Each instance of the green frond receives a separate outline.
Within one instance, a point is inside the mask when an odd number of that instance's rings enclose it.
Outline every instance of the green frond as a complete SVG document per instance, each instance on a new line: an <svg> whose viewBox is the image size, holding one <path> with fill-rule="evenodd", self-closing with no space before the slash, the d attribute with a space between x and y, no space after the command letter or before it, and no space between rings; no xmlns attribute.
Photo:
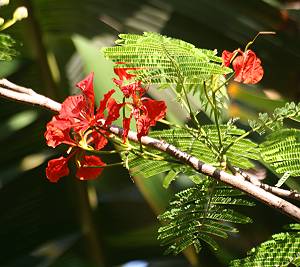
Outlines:
<svg viewBox="0 0 300 267"><path fill-rule="evenodd" d="M214 238L226 238L231 234L239 231L230 224L235 223L247 223L252 222L250 218L228 207L236 205L251 206L254 204L242 198L237 193L235 197L231 197L236 190L218 183L207 178L200 184L194 187L182 191L176 194L174 200L170 202L168 209L158 217L165 225L160 227L158 239L162 242L160 244L169 246L166 253L170 253L177 254L192 244L198 252L201 248L201 242L208 243L213 249L217 249L218 246Z"/></svg>
<svg viewBox="0 0 300 267"><path fill-rule="evenodd" d="M260 150L261 156L264 161L272 166L277 173L282 174L287 173L291 176L300 176L300 131L295 129L283 129L269 135L266 140L260 146Z"/></svg>
<svg viewBox="0 0 300 267"><path fill-rule="evenodd" d="M117 46L113 47L104 48L104 53L107 58L115 62L122 62L119 67L139 68L130 72L137 75L136 79L140 80L147 84L200 84L210 79L212 75L223 75L232 71L221 65L222 59L216 55L216 51L195 48L197 47L184 41L164 36L157 33L146 32L142 35L130 34L119 34L120 39L116 41Z"/></svg>
<svg viewBox="0 0 300 267"><path fill-rule="evenodd" d="M174 179L175 181L176 176L181 172L178 171L170 170L166 176L165 177L163 182L163 186L164 188L168 188L170 184Z"/></svg>
<svg viewBox="0 0 300 267"><path fill-rule="evenodd" d="M8 61L10 60L17 55L17 53L12 47L14 46L15 42L9 35L4 34L0 34L0 61Z"/></svg>
<svg viewBox="0 0 300 267"><path fill-rule="evenodd" d="M273 114L270 115L266 113L261 113L259 114L259 118L256 120L249 120L249 124L252 129L260 134L264 134L267 131L274 131L278 130L282 128L284 119L290 119L294 120L298 122L300 121L299 117L300 115L300 103L296 104L293 102L289 102L291 103L286 103L284 107L278 108L274 110Z"/></svg>
<svg viewBox="0 0 300 267"><path fill-rule="evenodd" d="M293 266L300 266L300 234L299 230L300 228L300 224L298 224L295 232L292 231L285 233L274 234L270 240L263 243L257 247L252 249L248 254L247 258L235 260L230 263L230 267L256 267L261 266L265 267L284 266L291 266L288 264L293 264Z"/></svg>

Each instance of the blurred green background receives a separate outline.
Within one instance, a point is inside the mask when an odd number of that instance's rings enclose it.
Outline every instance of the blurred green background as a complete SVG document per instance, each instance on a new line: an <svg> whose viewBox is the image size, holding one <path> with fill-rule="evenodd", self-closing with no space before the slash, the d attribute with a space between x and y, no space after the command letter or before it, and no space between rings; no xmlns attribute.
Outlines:
<svg viewBox="0 0 300 267"><path fill-rule="evenodd" d="M183 179L167 191L162 188L161 176L145 180L141 177L130 178L127 171L122 167L105 170L100 179L89 182L80 182L71 176L62 179L58 184L50 184L45 177L45 168L47 160L59 153L59 149L52 150L47 147L43 138L46 123L53 116L47 111L27 105L21 105L4 99L0 99L0 251L0 266L15 267L73 267L118 266L142 267L147 266L189 266L194 263L204 267L226 266L230 259L244 256L247 250L265 240L273 233L281 231L281 226L292 221L261 204L243 212L253 217L255 224L242 226L240 234L221 242L223 248L215 255L205 246L198 258L190 252L180 256L163 256L164 248L160 247L156 238L159 225L156 217L166 206L175 189L189 186ZM105 60L100 53L100 47L111 46L119 33L151 31L182 39L202 48L217 49L221 55L223 49L233 50L239 47L243 48L259 31L277 31L276 36L260 36L252 47L262 60L266 75L258 87L244 87L233 83L228 88L233 101L229 109L229 115L245 118L252 117L259 111L270 111L283 104L283 99L299 101L300 94L300 1L276 0L253 0L249 1L219 0L107 0L26 0L14 2L0 9L0 17L9 18L17 6L23 5L28 8L29 17L4 32L10 34L18 43L19 56L11 62L0 62L0 77L5 77L18 84L31 88L60 102L68 95L76 93L74 85L93 69L96 77L95 88L99 100L104 92L113 87L112 63ZM184 117L174 101L170 101L170 118L183 123ZM110 162L121 160L116 156L106 156L103 161ZM274 184L276 179L269 172L267 182ZM293 188L300 186L294 181Z"/></svg>

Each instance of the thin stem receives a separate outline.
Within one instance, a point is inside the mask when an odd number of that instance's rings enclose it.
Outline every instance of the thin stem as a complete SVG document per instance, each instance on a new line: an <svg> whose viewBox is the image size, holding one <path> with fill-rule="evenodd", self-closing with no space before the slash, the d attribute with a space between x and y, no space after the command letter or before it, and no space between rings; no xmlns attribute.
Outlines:
<svg viewBox="0 0 300 267"><path fill-rule="evenodd" d="M219 86L215 89L212 90L216 93L224 86L229 82L231 78L235 76L235 72L231 73L233 74L229 74L231 75Z"/></svg>
<svg viewBox="0 0 300 267"><path fill-rule="evenodd" d="M214 110L216 108L214 104L211 100L208 94L207 87L205 81L203 83L204 88L204 92L206 97L208 101Z"/></svg>
<svg viewBox="0 0 300 267"><path fill-rule="evenodd" d="M11 19L5 23L0 27L0 31L1 31L8 28L9 27L16 23L16 20L15 19Z"/></svg>
<svg viewBox="0 0 300 267"><path fill-rule="evenodd" d="M122 100L123 106L122 110L123 120L124 120L126 116L125 111L125 97L123 97L123 102Z"/></svg>
<svg viewBox="0 0 300 267"><path fill-rule="evenodd" d="M182 89L184 93L186 100L186 101L188 108L191 119L197 128L200 128L201 127L197 119L194 115L189 101L187 92L186 91L184 84L182 82Z"/></svg>
<svg viewBox="0 0 300 267"><path fill-rule="evenodd" d="M127 149L121 150L116 150L106 151L102 151L91 149L84 149L88 151L89 151L94 154L104 155L113 154L120 154L118 153L128 151Z"/></svg>
<svg viewBox="0 0 300 267"><path fill-rule="evenodd" d="M223 147L221 133L220 131L219 118L217 107L216 100L216 96L214 91L212 94L212 96L215 109L214 107L213 109L214 113L214 117L217 130L218 136L219 141L220 149Z"/></svg>
<svg viewBox="0 0 300 267"><path fill-rule="evenodd" d="M252 133L253 133L258 130L261 126L257 126L246 132L237 138L225 147L223 151L224 151L224 153L230 149L230 147L242 139L246 137ZM293 119L294 116L297 116L297 112L296 114L289 116L288 116L284 118L279 118L275 120L269 121L265 123L265 126L267 126L277 121L283 121L283 119Z"/></svg>
<svg viewBox="0 0 300 267"><path fill-rule="evenodd" d="M96 166L97 165L93 166L82 166L85 168L106 168L118 166L123 166L124 164L124 162L116 162L118 163L114 163Z"/></svg>
<svg viewBox="0 0 300 267"><path fill-rule="evenodd" d="M181 101L182 104L188 113L190 113L190 110L188 105L184 99L182 99L182 97L180 95L172 85L171 87L170 87L172 91L173 91L177 98L180 97Z"/></svg>
<svg viewBox="0 0 300 267"><path fill-rule="evenodd" d="M259 36L260 35L265 35L276 34L276 32L272 31L261 31L257 33L255 37L254 37L252 41L249 42L245 48L244 52L245 51L247 51L250 45L252 45Z"/></svg>

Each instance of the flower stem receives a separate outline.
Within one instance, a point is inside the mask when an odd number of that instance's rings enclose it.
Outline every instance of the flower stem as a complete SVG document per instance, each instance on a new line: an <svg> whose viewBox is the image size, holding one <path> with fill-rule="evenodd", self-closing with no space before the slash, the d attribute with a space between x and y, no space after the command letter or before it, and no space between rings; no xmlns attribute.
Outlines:
<svg viewBox="0 0 300 267"><path fill-rule="evenodd" d="M94 165L96 166L82 166L85 168L105 168L119 166L123 166L124 164L124 162L116 162L118 163L114 163L98 166Z"/></svg>

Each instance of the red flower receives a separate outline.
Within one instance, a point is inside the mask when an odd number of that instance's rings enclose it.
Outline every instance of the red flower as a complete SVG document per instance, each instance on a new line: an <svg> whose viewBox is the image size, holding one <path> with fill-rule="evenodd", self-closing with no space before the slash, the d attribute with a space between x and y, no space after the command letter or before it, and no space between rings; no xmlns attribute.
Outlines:
<svg viewBox="0 0 300 267"><path fill-rule="evenodd" d="M138 91L144 92L144 90L141 86L141 81L133 81L131 82L129 81L137 75L127 73L128 70L136 70L139 68L114 68L114 71L117 76L118 74L119 80L114 78L113 81L114 81L116 85L118 85L121 90L126 98L129 98L134 93ZM121 63L116 63L119 64Z"/></svg>
<svg viewBox="0 0 300 267"><path fill-rule="evenodd" d="M123 142L125 142L129 131L130 123L132 116L135 118L136 122L137 136L139 140L143 136L148 135L150 127L156 125L156 122L164 117L166 113L166 105L164 101L159 101L151 99L146 97L141 97L143 98L136 99L131 103L126 103L131 105L132 110L129 118L123 118Z"/></svg>
<svg viewBox="0 0 300 267"><path fill-rule="evenodd" d="M261 65L261 61L252 50L247 50L244 52L239 49L232 52L226 50L222 52L222 57L224 65L228 67L232 63L233 68L235 72L235 76L234 81L241 82L247 84L255 84L259 82L262 78L264 74L264 71Z"/></svg>
<svg viewBox="0 0 300 267"><path fill-rule="evenodd" d="M61 158L53 159L48 161L48 165L46 169L46 174L48 179L52 182L57 182L61 177L66 176L69 174L69 169L67 165L68 159L63 157L59 157Z"/></svg>
<svg viewBox="0 0 300 267"><path fill-rule="evenodd" d="M77 170L76 175L78 177L82 180L90 179L94 179L96 178L102 173L103 169L104 168L96 168L96 166L105 166L105 163L101 161L101 160L99 157L91 155L92 156L84 155L81 160L80 163L80 165Z"/></svg>
<svg viewBox="0 0 300 267"><path fill-rule="evenodd" d="M61 144L66 144L70 146L68 150L69 154L68 158L61 157L57 159L50 160L47 167L46 172L48 179L53 182L57 182L60 177L68 175L69 171L67 164L68 160L74 156L78 168L76 174L79 179L92 179L97 177L104 169L96 166L101 166L105 165L98 156L89 156L85 154L85 150L101 150L107 143L105 127L110 124L119 117L119 111L123 104L117 104L115 100L111 97L115 90L109 91L100 102L99 109L95 112L93 80L93 72L82 81L77 84L83 94L69 97L63 102L59 114L53 117L47 125L45 136L48 146L55 147ZM101 127L101 130L95 131L93 127ZM107 116L103 113L107 110Z"/></svg>
<svg viewBox="0 0 300 267"><path fill-rule="evenodd" d="M139 140L143 136L148 135L151 126L155 126L156 122L164 117L166 113L166 105L164 101L159 101L150 99L146 97L141 97L146 93L145 89L141 85L141 81L136 81L130 82L131 79L135 77L135 75L126 73L129 70L135 70L138 68L115 68L114 71L119 77L119 80L115 79L113 80L119 87L123 93L126 98L132 97L132 102L128 102L124 103L131 107L131 112L129 118L123 117L123 142L126 141L130 126L130 122L133 116L136 121L137 136Z"/></svg>
<svg viewBox="0 0 300 267"><path fill-rule="evenodd" d="M61 177L69 175L69 171L68 164L69 159L75 156L75 161L77 166L76 177L82 180L94 179L99 176L102 172L105 164L99 157L91 155L91 156L85 154L85 151L79 148L73 148L76 150L66 158L62 156L55 159L49 160L48 165L46 169L46 175L48 179L52 182L57 182Z"/></svg>

